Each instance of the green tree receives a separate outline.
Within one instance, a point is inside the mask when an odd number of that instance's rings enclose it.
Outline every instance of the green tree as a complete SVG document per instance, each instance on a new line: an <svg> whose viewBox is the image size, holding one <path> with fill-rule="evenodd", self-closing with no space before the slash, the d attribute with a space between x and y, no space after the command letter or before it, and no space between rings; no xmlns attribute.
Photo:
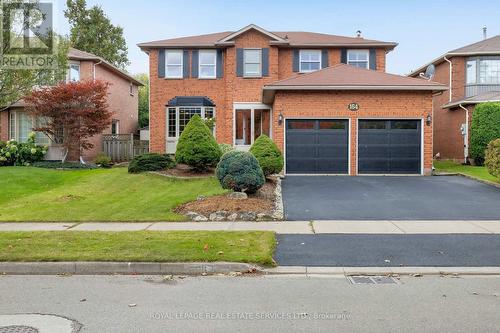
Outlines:
<svg viewBox="0 0 500 333"><path fill-rule="evenodd" d="M49 57L57 64L56 68L19 69L0 66L0 111L9 107L30 93L35 86L44 86L56 84L65 78L67 70L68 41L62 37L57 35L52 31L47 31L45 34L36 36L44 43L48 45L52 39L57 52ZM9 48L9 39L4 37L0 46L4 53L9 50L9 54L14 53L22 54L24 49L14 50ZM16 2L5 2L2 10L6 13L17 8ZM38 2L34 1L29 4L29 10L37 10ZM28 29L28 20L23 28Z"/></svg>
<svg viewBox="0 0 500 333"><path fill-rule="evenodd" d="M129 64L128 55L128 51L123 33L123 27L113 25L100 6L94 6L87 10L86 0L67 0L67 8L64 13L70 24L70 40L71 46L80 50L92 53L101 57L112 64L123 69Z"/></svg>
<svg viewBox="0 0 500 333"><path fill-rule="evenodd" d="M476 164L481 165L484 163L485 151L489 143L493 140L500 138L500 103L492 102L484 103L476 105L475 109L472 115L472 122L470 132L470 155Z"/></svg>
<svg viewBox="0 0 500 333"><path fill-rule="evenodd" d="M176 162L189 165L196 171L202 171L212 166L215 166L220 160L222 153L214 137L199 115L196 114L191 118L181 135L177 144L176 157Z"/></svg>
<svg viewBox="0 0 500 333"><path fill-rule="evenodd" d="M281 172L284 163L283 156L281 152L273 141L267 136L263 134L259 136L250 149L250 153L254 155L258 161L261 167L263 172L266 177Z"/></svg>
<svg viewBox="0 0 500 333"><path fill-rule="evenodd" d="M145 85L139 88L138 103L138 113L139 127L141 128L149 125L149 78L147 73L141 73L134 76L137 80Z"/></svg>

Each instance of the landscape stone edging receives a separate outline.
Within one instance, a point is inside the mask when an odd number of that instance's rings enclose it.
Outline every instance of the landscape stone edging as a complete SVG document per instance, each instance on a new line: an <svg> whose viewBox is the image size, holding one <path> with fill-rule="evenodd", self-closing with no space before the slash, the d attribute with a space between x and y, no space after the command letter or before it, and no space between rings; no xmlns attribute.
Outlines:
<svg viewBox="0 0 500 333"><path fill-rule="evenodd" d="M282 194L282 188L281 184L282 180L280 176L276 177L275 199L275 205L274 210L272 214L273 219L278 220L283 220L284 218L284 212Z"/></svg>
<svg viewBox="0 0 500 333"><path fill-rule="evenodd" d="M245 263L218 262L212 263L171 263L149 262L0 262L0 274L17 275L90 275L113 274L131 274L184 275L221 274L225 274L233 272L246 273L252 273L261 272L262 270L259 266Z"/></svg>

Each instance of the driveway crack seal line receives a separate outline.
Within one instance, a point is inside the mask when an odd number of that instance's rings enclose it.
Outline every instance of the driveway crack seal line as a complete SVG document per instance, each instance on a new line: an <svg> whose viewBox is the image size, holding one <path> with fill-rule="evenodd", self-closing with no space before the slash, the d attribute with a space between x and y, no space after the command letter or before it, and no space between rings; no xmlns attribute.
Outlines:
<svg viewBox="0 0 500 333"><path fill-rule="evenodd" d="M314 228L314 221L309 221L309 225L313 234L316 234L316 232Z"/></svg>
<svg viewBox="0 0 500 333"><path fill-rule="evenodd" d="M481 229L486 231L486 232L490 234L494 234L494 232L490 231L492 230L486 229L487 228L480 226L482 225L479 225L472 221L469 221L469 223Z"/></svg>

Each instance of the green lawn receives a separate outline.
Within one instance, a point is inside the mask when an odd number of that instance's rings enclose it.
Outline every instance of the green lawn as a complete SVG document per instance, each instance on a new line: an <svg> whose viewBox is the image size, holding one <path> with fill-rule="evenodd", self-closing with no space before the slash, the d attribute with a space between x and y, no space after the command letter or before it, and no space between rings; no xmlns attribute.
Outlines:
<svg viewBox="0 0 500 333"><path fill-rule="evenodd" d="M464 165L450 161L434 161L434 166L438 172L460 173L476 178L493 182L500 183L500 179L488 173L486 167L482 166L478 166Z"/></svg>
<svg viewBox="0 0 500 333"><path fill-rule="evenodd" d="M178 221L185 220L184 216L171 212L179 204L194 200L200 195L209 196L224 193L215 178L184 180L172 179L152 174L128 174L126 168L64 171L25 167L0 167L0 221L148 221Z"/></svg>
<svg viewBox="0 0 500 333"><path fill-rule="evenodd" d="M136 261L159 262L207 262L222 261L255 263L263 265L273 265L272 256L276 242L273 232L222 232L188 231L169 232L153 231L125 232L99 232L60 231L56 232L0 232L0 261Z"/></svg>

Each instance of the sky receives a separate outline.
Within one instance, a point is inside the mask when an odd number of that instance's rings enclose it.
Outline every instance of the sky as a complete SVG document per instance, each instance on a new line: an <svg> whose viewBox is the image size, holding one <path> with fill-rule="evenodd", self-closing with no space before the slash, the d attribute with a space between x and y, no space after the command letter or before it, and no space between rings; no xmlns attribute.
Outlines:
<svg viewBox="0 0 500 333"><path fill-rule="evenodd" d="M397 74L407 74L448 51L483 39L482 27L486 25L489 37L500 34L500 0L453 1L401 0L358 0L354 1L320 0L186 0L87 0L88 6L95 5L101 6L113 24L123 26L131 63L127 70L133 74L148 72L148 56L137 47L138 43L156 40L225 31L236 31L247 25L252 23L270 31L307 31L355 37L356 30L361 30L364 38L385 41L393 41L400 44L387 56L387 72ZM69 26L63 15L66 0L55 0L57 7L57 29L60 33L69 34Z"/></svg>

